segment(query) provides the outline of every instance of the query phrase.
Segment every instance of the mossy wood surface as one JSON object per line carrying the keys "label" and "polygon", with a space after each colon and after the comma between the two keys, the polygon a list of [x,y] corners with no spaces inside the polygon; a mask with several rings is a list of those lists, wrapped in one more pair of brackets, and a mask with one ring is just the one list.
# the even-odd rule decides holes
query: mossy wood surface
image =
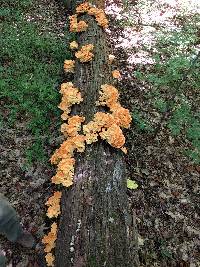
{"label": "mossy wood surface", "polygon": [[[128,207],[128,201],[126,192],[127,188],[126,183],[127,178],[124,159],[121,151],[114,149],[104,142],[100,141],[92,145],[88,145],[84,153],[77,155],[74,180],[74,185],[68,189],[63,189],[62,209],[56,246],[56,266],[59,267],[121,267],[133,267],[138,266],[137,248],[136,244],[137,237],[135,225],[135,219]],[[86,123],[92,119],[95,112],[101,110],[94,104],[98,100],[100,85],[112,82],[111,73],[108,63],[108,53],[105,35],[101,27],[98,26],[94,18],[87,15],[82,15],[81,18],[90,24],[86,32],[78,34],[78,42],[80,46],[87,44],[94,44],[95,48],[95,55],[94,60],[89,63],[80,63],[76,60],[76,65],[74,79],[74,83],[80,90],[84,99],[83,104],[76,108],[76,113],[86,117]],[[71,1],[73,8],[76,6],[76,1]]]}

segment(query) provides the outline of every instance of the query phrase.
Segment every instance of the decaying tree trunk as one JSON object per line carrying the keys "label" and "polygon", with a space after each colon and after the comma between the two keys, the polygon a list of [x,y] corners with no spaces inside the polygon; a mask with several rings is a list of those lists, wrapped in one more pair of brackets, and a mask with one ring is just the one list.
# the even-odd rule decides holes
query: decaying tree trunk
{"label": "decaying tree trunk", "polygon": [[[138,266],[137,247],[137,237],[134,216],[129,212],[127,194],[125,165],[122,152],[109,146],[104,142],[99,142],[92,145],[88,145],[84,153],[77,155],[74,180],[74,185],[68,189],[63,189],[62,209],[57,242],[56,245],[56,267],[133,267]],[[81,46],[85,44],[95,44],[95,55],[94,60],[89,63],[82,63],[76,62],[74,81],[75,86],[79,88],[85,101],[76,110],[77,114],[81,114],[86,117],[86,123],[92,119],[95,112],[100,110],[95,105],[99,95],[98,93],[102,84],[108,83],[112,83],[110,68],[108,62],[108,52],[105,35],[104,31],[97,24],[93,17],[86,15],[80,17],[90,24],[86,32],[78,34],[78,42]],[[69,1],[73,11],[77,4],[83,1]],[[98,1],[94,1],[98,7]]]}

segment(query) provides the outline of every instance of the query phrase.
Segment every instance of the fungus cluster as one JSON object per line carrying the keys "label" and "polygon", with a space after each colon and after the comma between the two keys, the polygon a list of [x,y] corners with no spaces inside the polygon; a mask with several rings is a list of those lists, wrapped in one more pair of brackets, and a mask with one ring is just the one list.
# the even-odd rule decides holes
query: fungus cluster
{"label": "fungus cluster", "polygon": [[111,113],[98,112],[94,115],[94,119],[87,124],[83,126],[83,130],[86,137],[86,143],[89,144],[98,141],[98,137],[102,138],[102,139],[107,141],[110,145],[116,148],[120,148],[125,154],[127,149],[123,147],[125,143],[125,138],[121,129],[122,128],[129,128],[132,119],[128,109],[123,108],[119,102],[119,92],[115,87],[111,85],[106,84],[101,86],[99,101],[97,102],[97,106],[107,106],[110,110]]}
{"label": "fungus cluster", "polygon": [[73,83],[71,82],[66,82],[68,83],[63,83],[61,86],[61,88],[60,92],[62,95],[61,103],[59,104],[58,108],[62,110],[63,112],[62,116],[60,117],[64,120],[66,120],[69,118],[69,114],[71,111],[71,106],[75,104],[81,104],[79,103],[83,101],[83,98],[81,97],[81,93],[80,93],[78,88],[74,87]]}
{"label": "fungus cluster", "polygon": [[113,78],[118,79],[122,78],[121,77],[121,75],[119,71],[120,70],[116,70],[112,71],[112,74]]}
{"label": "fungus cluster", "polygon": [[71,50],[75,50],[78,49],[78,43],[75,41],[74,41],[70,43],[70,48]]}
{"label": "fungus cluster", "polygon": [[91,61],[93,59],[94,55],[92,52],[94,48],[94,45],[90,44],[86,45],[82,46],[82,47],[79,51],[75,53],[76,58],[79,59],[80,63],[81,61],[82,63]]}
{"label": "fungus cluster", "polygon": [[64,63],[64,71],[67,73],[74,73],[75,61],[73,60],[65,60]]}
{"label": "fungus cluster", "polygon": [[57,191],[58,192],[54,192],[53,196],[51,196],[45,204],[46,205],[48,206],[47,215],[49,218],[58,217],[59,214],[60,216],[60,201],[62,194],[61,192]]}
{"label": "fungus cluster", "polygon": [[76,9],[76,13],[79,14],[87,13],[89,15],[94,16],[97,22],[97,24],[105,29],[106,28],[108,28],[108,23],[109,25],[108,19],[106,17],[105,13],[103,9],[101,9],[94,7],[89,3],[88,2],[84,2],[84,3],[79,5]]}
{"label": "fungus cluster", "polygon": [[53,265],[55,258],[51,251],[55,248],[55,244],[57,237],[57,224],[54,222],[51,226],[51,230],[47,235],[43,237],[42,241],[46,246],[44,250],[47,253],[45,257],[48,266],[55,266]]}
{"label": "fungus cluster", "polygon": [[[127,153],[125,146],[124,148],[125,138],[121,128],[129,128],[131,121],[131,117],[129,111],[121,106],[119,102],[119,92],[113,85],[107,84],[102,85],[99,92],[99,99],[96,105],[109,108],[109,113],[101,112],[97,112],[94,116],[93,120],[84,125],[85,117],[77,115],[70,116],[71,108],[74,104],[79,104],[84,101],[78,88],[76,88],[72,82],[66,82],[61,85],[60,92],[62,96],[61,102],[58,107],[63,111],[61,117],[64,122],[61,126],[61,131],[65,139],[65,140],[55,152],[50,159],[51,163],[57,165],[57,169],[56,174],[51,178],[52,183],[66,187],[72,186],[73,182],[75,164],[75,160],[74,156],[75,152],[84,152],[86,144],[91,144],[98,141],[100,138],[107,141],[112,146],[121,150],[125,153]],[[103,10],[92,6],[89,2],[85,2],[76,7],[76,14],[69,17],[70,23],[70,32],[82,32],[87,30],[88,24],[82,20],[78,22],[78,15],[86,13],[89,15],[94,16],[98,25],[104,28],[108,28],[108,21]],[[55,258],[51,251],[54,249],[57,236],[57,224],[54,222],[49,233],[43,237],[42,241],[45,246],[46,258],[47,266],[54,266],[54,262]],[[47,211],[47,216],[50,218],[56,218],[61,214],[60,201],[62,196],[61,192],[57,191],[46,201]],[[76,59],[83,63],[93,60],[94,56],[93,52],[94,46],[93,44],[88,44],[81,47],[79,51],[75,52]],[[67,72],[74,73],[75,64],[75,60],[64,60],[64,71]],[[77,42],[74,41],[69,44],[70,50],[77,50],[79,46]],[[122,76],[118,70],[114,70],[112,73],[113,78],[118,79]],[[109,55],[108,63],[111,64],[116,57],[113,55]]]}
{"label": "fungus cluster", "polygon": [[78,23],[78,20],[77,15],[73,15],[69,17],[70,23],[70,32],[83,32],[87,30],[88,26],[88,24],[84,21],[79,21]]}

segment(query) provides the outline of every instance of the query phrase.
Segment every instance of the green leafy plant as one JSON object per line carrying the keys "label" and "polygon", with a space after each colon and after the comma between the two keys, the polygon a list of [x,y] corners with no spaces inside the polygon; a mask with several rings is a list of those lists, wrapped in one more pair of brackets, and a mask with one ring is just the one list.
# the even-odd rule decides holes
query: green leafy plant
{"label": "green leafy plant", "polygon": [[[199,140],[199,128],[200,118],[198,113],[199,111],[199,98],[200,78],[198,74],[200,66],[200,56],[195,48],[195,45],[198,41],[198,30],[195,22],[199,17],[195,14],[189,20],[187,24],[183,22],[184,14],[178,16],[181,21],[181,25],[178,30],[165,29],[161,28],[155,33],[155,44],[153,45],[155,52],[151,52],[148,47],[144,46],[143,49],[152,55],[154,62],[151,66],[146,67],[144,72],[144,66],[142,66],[142,72],[139,67],[135,73],[135,77],[141,81],[142,80],[152,88],[151,94],[147,94],[147,101],[151,102],[153,108],[157,110],[161,114],[161,123],[163,123],[162,118],[164,118],[167,126],[170,130],[171,134],[175,136],[181,136],[185,141],[186,146],[185,153],[196,163],[200,163]],[[140,129],[145,129],[146,125],[137,114],[136,116],[136,122]]]}
{"label": "green leafy plant", "polygon": [[[36,160],[40,161],[43,157],[42,152],[44,145],[40,138],[49,133],[54,120],[54,128],[60,124],[55,121],[59,121],[59,113],[57,106],[60,100],[59,89],[59,84],[61,79],[63,64],[64,60],[70,57],[71,54],[67,50],[65,38],[61,39],[52,33],[41,31],[40,27],[35,23],[27,21],[26,17],[26,13],[30,11],[34,6],[34,2],[25,0],[12,2],[14,1],[3,1],[1,12],[3,19],[4,26],[2,31],[1,46],[1,68],[0,97],[2,105],[1,111],[6,110],[7,117],[2,115],[3,121],[11,125],[15,124],[19,120],[27,121],[28,129],[35,138],[35,142],[27,151],[27,155],[29,163]],[[37,157],[35,152],[39,149],[41,156]]]}

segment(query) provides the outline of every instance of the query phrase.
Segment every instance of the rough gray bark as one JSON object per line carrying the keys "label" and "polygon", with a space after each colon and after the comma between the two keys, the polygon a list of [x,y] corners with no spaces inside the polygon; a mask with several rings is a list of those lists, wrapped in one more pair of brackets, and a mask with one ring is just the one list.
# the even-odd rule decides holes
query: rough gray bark
{"label": "rough gray bark", "polygon": [[[92,145],[88,145],[85,152],[77,156],[74,180],[74,185],[68,189],[63,189],[62,209],[57,242],[56,245],[56,267],[62,267],[134,267],[138,266],[137,247],[137,236],[134,216],[129,212],[126,183],[127,179],[124,160],[122,153],[102,141]],[[103,84],[112,82],[110,69],[108,63],[108,54],[105,34],[93,18],[83,14],[82,18],[89,23],[89,30],[78,35],[78,43],[82,45],[91,43],[95,45],[95,57],[92,62],[83,64],[76,61],[76,65],[74,79],[74,83],[81,91],[84,98],[84,103],[75,110],[78,114],[82,113],[86,118],[86,122],[92,119],[94,114],[98,110],[94,102],[98,100],[98,93],[101,86]],[[71,1],[73,9],[76,1]]]}

